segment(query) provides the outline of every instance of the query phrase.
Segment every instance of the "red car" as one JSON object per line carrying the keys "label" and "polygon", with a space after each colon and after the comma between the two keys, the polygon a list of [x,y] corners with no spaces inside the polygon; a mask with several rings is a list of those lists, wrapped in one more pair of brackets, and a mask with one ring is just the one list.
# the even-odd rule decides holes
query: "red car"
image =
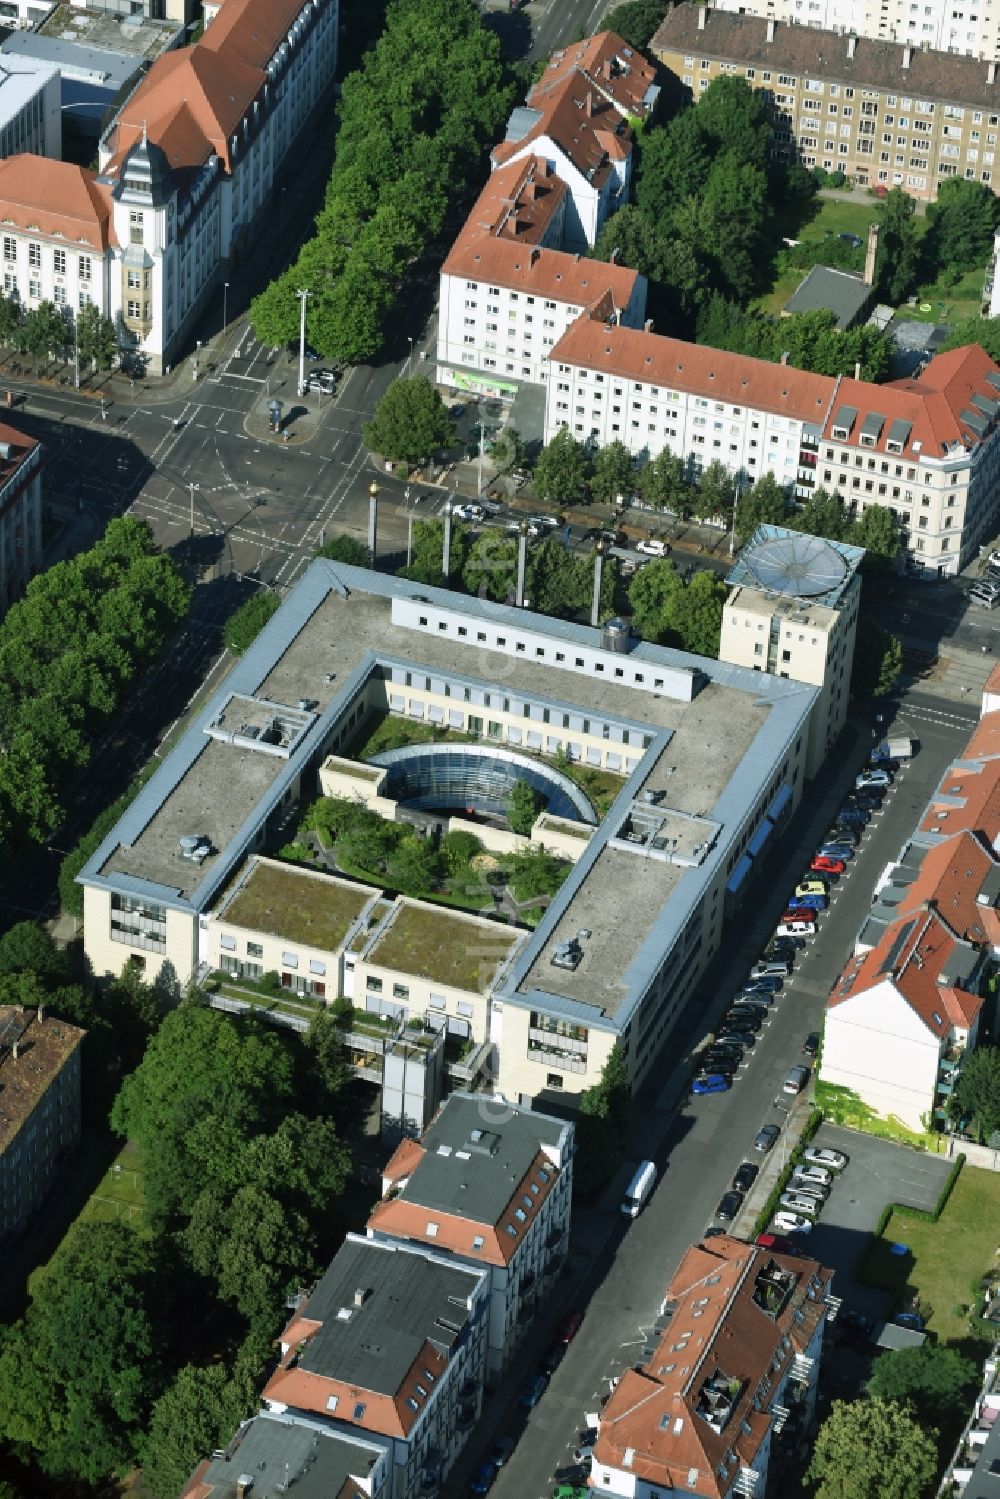
{"label": "red car", "polygon": [[779,919],[781,924],[792,923],[803,921],[812,926],[816,925],[817,914],[815,910],[809,907],[786,908]]}
{"label": "red car", "polygon": [[846,868],[845,862],[825,855],[818,855],[810,861],[810,870],[820,873],[833,873],[840,874],[845,872]]}
{"label": "red car", "polygon": [[556,1340],[568,1345],[575,1337],[583,1321],[583,1313],[579,1311],[572,1311],[563,1318],[556,1331]]}
{"label": "red car", "polygon": [[756,1237],[755,1243],[760,1246],[772,1249],[778,1252],[799,1256],[802,1252],[800,1247],[786,1236],[770,1232],[763,1232]]}

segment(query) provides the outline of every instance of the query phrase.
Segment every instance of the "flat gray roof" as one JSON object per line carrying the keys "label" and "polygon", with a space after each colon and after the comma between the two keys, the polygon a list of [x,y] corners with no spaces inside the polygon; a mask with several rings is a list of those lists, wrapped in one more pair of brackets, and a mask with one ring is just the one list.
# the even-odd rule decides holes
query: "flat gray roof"
{"label": "flat gray roof", "polygon": [[241,1427],[220,1457],[212,1459],[200,1476],[201,1482],[212,1485],[212,1499],[235,1499],[240,1478],[250,1474],[255,1481],[247,1499],[276,1499],[290,1488],[297,1499],[337,1499],[344,1485],[352,1478],[366,1479],[381,1455],[379,1448],[325,1428],[320,1422],[301,1415],[279,1415],[264,1411]]}
{"label": "flat gray roof", "polygon": [[860,316],[874,296],[874,290],[859,275],[816,264],[809,271],[782,310],[789,314],[800,314],[818,310],[830,310],[836,315],[838,329],[845,330]]}
{"label": "flat gray roof", "polygon": [[32,62],[50,67],[66,77],[82,79],[115,92],[136,74],[142,60],[133,54],[92,46],[80,41],[45,35],[29,31],[16,31],[2,44],[2,52],[27,64]]}
{"label": "flat gray roof", "polygon": [[175,22],[155,20],[141,14],[121,14],[108,10],[79,10],[60,3],[46,19],[37,35],[51,41],[79,45],[89,50],[126,54],[135,62],[141,60],[152,61],[164,51],[183,43],[185,28]]}
{"label": "flat gray roof", "polygon": [[[0,55],[0,124],[16,117],[30,100],[35,97],[57,70],[51,65],[43,62]],[[6,44],[0,48],[0,54],[6,54]]]}
{"label": "flat gray roof", "polygon": [[[646,675],[644,688],[575,666],[575,653],[602,649],[600,630],[318,559],[309,569],[80,873],[81,881],[197,912],[206,911],[253,846],[259,829],[303,771],[321,764],[339,725],[374,670],[412,669],[479,692],[500,690],[522,699],[617,725],[631,737],[621,752],[641,761],[561,891],[512,965],[511,995],[527,1005],[541,992],[593,1024],[595,1007],[619,1024],[646,973],[651,974],[738,835],[748,809],[766,790],[805,722],[817,689],[792,681],[637,641],[620,659],[630,672]],[[232,694],[293,708],[308,700],[310,721],[282,755],[269,745],[213,739],[208,731]],[[684,823],[701,816],[706,827],[676,829],[677,852],[697,859],[688,866],[645,860],[629,849],[610,848],[630,803],[647,785],[662,794],[662,807]],[[476,627],[530,634],[554,646],[544,661],[475,644]],[[549,944],[585,928],[606,934],[574,972],[548,963]],[[423,605],[468,620],[468,640],[416,624]],[[180,839],[206,838],[208,853],[197,861],[182,856]],[[666,695],[694,682],[691,700]],[[393,621],[396,600],[410,623]]]}
{"label": "flat gray roof", "polygon": [[[446,1356],[458,1341],[470,1318],[469,1304],[483,1273],[401,1245],[389,1245],[350,1234],[302,1309],[300,1315],[323,1324],[309,1340],[296,1362],[299,1369],[358,1387],[362,1400],[364,1391],[395,1397],[426,1342],[430,1342]],[[364,1294],[361,1306],[355,1304],[358,1291]]]}
{"label": "flat gray roof", "polygon": [[404,1201],[480,1223],[498,1224],[511,1203],[512,1196],[545,1143],[557,1154],[567,1126],[563,1121],[518,1106],[506,1105],[485,1095],[451,1094],[420,1139],[427,1153],[414,1170],[401,1194]]}

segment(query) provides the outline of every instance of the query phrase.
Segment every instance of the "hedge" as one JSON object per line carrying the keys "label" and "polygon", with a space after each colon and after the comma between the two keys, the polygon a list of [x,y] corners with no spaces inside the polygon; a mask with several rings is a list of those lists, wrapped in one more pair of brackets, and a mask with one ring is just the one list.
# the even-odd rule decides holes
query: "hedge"
{"label": "hedge", "polygon": [[765,1231],[772,1217],[778,1208],[780,1196],[785,1190],[794,1168],[802,1159],[803,1150],[812,1140],[824,1118],[823,1110],[817,1108],[813,1108],[800,1136],[763,1207],[755,1220],[753,1228],[753,1238]]}
{"label": "hedge", "polygon": [[965,1153],[960,1153],[955,1159],[951,1169],[934,1208],[930,1211],[890,1202],[883,1209],[872,1232],[872,1240],[882,1238],[891,1218],[895,1216],[937,1223],[942,1215],[966,1161]]}

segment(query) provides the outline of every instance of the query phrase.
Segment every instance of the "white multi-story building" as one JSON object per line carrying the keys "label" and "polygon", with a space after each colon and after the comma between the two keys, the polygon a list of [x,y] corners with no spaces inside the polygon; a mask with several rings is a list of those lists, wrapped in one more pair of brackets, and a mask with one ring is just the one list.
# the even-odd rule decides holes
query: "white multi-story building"
{"label": "white multi-story building", "polygon": [[914,0],[716,0],[715,9],[794,23],[814,28],[851,33],[877,40],[903,42],[978,58],[1000,58],[1000,14],[994,13],[992,5],[960,0],[958,6],[937,0],[929,6]]}
{"label": "white multi-story building", "polygon": [[110,193],[80,166],[21,153],[0,162],[0,247],[2,251],[3,289],[6,297],[16,297],[27,310],[46,300],[73,314],[91,302],[108,315],[111,303],[112,230]]}
{"label": "white multi-story building", "polygon": [[621,440],[640,462],[656,457],[664,448],[684,458],[693,477],[715,460],[751,483],[769,472],[796,494],[807,494],[814,476],[815,447],[827,416],[836,382],[828,377],[620,326],[609,326],[600,316],[579,317],[551,351],[544,436],[548,440],[565,427],[578,439],[602,446]]}
{"label": "white multi-story building", "polygon": [[651,117],[659,94],[654,67],[613,32],[603,32],[555,52],[524,103],[512,112],[504,141],[495,147],[491,156],[495,167],[531,156],[542,156],[567,187],[569,195],[564,235],[565,247],[582,251],[593,246],[607,217],[627,202],[633,164],[634,137],[631,122]]}
{"label": "white multi-story building", "polygon": [[0,157],[6,158],[22,152],[58,159],[61,155],[62,132],[60,106],[61,99],[59,71],[47,63],[3,54],[0,58]]}
{"label": "white multi-story building", "polygon": [[743,482],[771,473],[797,498],[806,498],[817,484],[837,494],[858,514],[874,503],[893,509],[899,520],[913,563],[932,575],[956,574],[995,529],[1000,495],[1000,370],[977,344],[935,356],[917,377],[879,385],[843,377],[824,376],[606,323],[592,314],[573,323],[550,353],[544,436],[548,442],[561,427],[600,446],[621,439],[641,463],[666,449],[682,457],[694,477],[715,459]]}
{"label": "white multi-story building", "polygon": [[[56,7],[54,0],[0,0],[0,24],[17,29],[27,29],[42,23]],[[82,4],[84,0],[73,0],[73,4]]]}
{"label": "white multi-story building", "polygon": [[109,311],[121,327],[123,344],[139,350],[155,373],[167,365],[233,257],[245,247],[275,186],[275,176],[300,130],[333,78],[337,55],[338,0],[226,0],[195,46],[160,56],[119,113],[100,144],[98,181],[111,189],[115,247]]}
{"label": "white multi-story building", "polygon": [[861,591],[859,571],[863,549],[769,525],[761,525],[747,543],[726,582],[732,587],[723,612],[719,660],[809,683],[821,689],[810,723],[806,775],[816,775],[846,721]]}
{"label": "white multi-story building", "polygon": [[545,384],[549,354],[570,325],[583,311],[633,327],[643,326],[647,280],[633,270],[553,248],[560,241],[569,193],[541,157],[529,156],[494,172],[443,265],[440,278],[437,379],[443,384],[511,396],[521,382]]}
{"label": "white multi-story building", "polygon": [[455,1093],[450,1095],[419,1140],[404,1139],[383,1171],[383,1200],[373,1209],[366,1231],[374,1239],[400,1239],[446,1251],[463,1262],[488,1269],[490,1305],[486,1377],[498,1378],[564,1265],[568,1249],[574,1149],[573,1124],[480,1094]]}

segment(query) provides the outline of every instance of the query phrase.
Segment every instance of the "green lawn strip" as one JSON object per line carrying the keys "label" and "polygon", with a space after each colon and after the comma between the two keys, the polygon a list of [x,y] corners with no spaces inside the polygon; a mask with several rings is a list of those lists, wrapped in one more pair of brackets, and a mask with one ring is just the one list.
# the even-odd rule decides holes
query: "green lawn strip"
{"label": "green lawn strip", "polygon": [[[928,1327],[941,1343],[961,1343],[969,1337],[969,1313],[978,1292],[980,1280],[995,1262],[1000,1216],[1000,1174],[966,1165],[957,1179],[948,1201],[937,1223],[897,1208],[892,1211],[881,1237],[873,1238],[860,1264],[857,1278],[892,1293],[901,1300],[918,1293],[921,1310],[930,1309]],[[891,1254],[890,1245],[903,1242],[911,1252],[904,1257]]]}
{"label": "green lawn strip", "polygon": [[143,1218],[145,1201],[142,1185],[142,1168],[138,1153],[133,1145],[126,1144],[82,1208],[77,1221],[126,1222],[143,1234],[147,1232]]}

